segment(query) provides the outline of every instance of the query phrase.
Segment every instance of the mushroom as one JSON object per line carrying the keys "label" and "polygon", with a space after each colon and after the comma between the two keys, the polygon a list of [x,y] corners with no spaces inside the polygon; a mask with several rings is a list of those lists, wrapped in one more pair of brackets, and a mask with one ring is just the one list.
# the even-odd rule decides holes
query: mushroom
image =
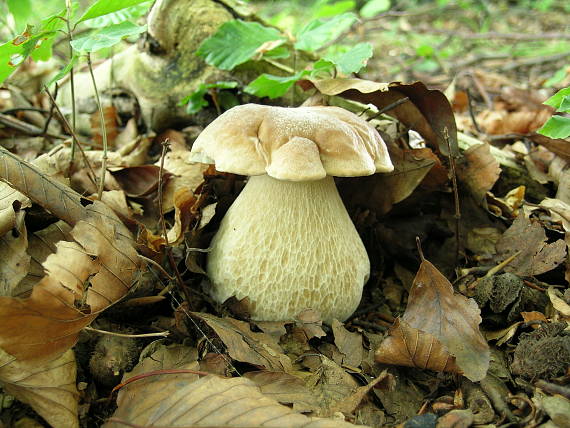
{"label": "mushroom", "polygon": [[191,151],[192,160],[205,163],[214,163],[217,170],[250,176],[246,185],[225,215],[211,244],[207,262],[207,272],[213,287],[210,294],[220,303],[232,296],[250,299],[252,319],[274,321],[291,319],[304,309],[311,308],[320,312],[323,321],[329,323],[334,319],[344,321],[354,312],[360,301],[364,285],[369,277],[370,265],[367,253],[339,195],[333,177],[363,176],[394,170],[385,143],[375,129],[364,120],[342,108],[327,106],[289,108],[249,104],[235,107],[225,112],[206,127],[196,140]]}

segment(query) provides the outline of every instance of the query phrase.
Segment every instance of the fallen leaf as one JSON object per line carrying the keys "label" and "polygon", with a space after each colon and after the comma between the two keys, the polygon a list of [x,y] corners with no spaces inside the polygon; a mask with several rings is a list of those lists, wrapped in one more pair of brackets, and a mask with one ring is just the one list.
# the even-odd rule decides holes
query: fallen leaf
{"label": "fallen leaf", "polygon": [[501,170],[498,161],[490,154],[490,145],[488,143],[477,145],[471,147],[464,152],[464,159],[465,163],[461,164],[457,171],[459,180],[466,186],[478,204],[485,201],[485,195],[494,186],[500,175]]}
{"label": "fallen leaf", "polygon": [[[320,92],[326,95],[336,95],[365,104],[373,104],[380,110],[390,106],[386,113],[394,117],[409,128],[415,130],[425,139],[429,146],[445,155],[449,154],[448,142],[453,155],[459,155],[457,143],[457,130],[451,106],[443,93],[437,90],[429,90],[421,81],[409,85],[398,83],[381,83],[357,79],[326,79],[310,81]],[[397,103],[407,98],[406,102]]]}
{"label": "fallen leaf", "polygon": [[532,276],[550,271],[563,262],[566,258],[566,243],[562,240],[558,240],[552,243],[546,243],[547,239],[543,228],[537,221],[532,221],[521,212],[509,229],[507,229],[497,244],[498,259],[502,261],[520,252],[518,256],[505,267],[505,271],[514,273],[519,276]]}
{"label": "fallen leaf", "polygon": [[26,196],[7,185],[6,183],[0,182],[0,236],[4,235],[16,225],[16,212],[24,208],[27,208],[31,206],[31,201]]}
{"label": "fallen leaf", "polygon": [[78,408],[79,394],[76,388],[76,366],[74,352],[69,350],[54,360],[44,364],[34,365],[23,363],[0,349],[0,383],[5,392],[14,396],[19,400],[28,404],[53,427],[66,427],[73,428],[79,426],[78,415]]}
{"label": "fallen leaf", "polygon": [[312,309],[306,309],[299,313],[296,317],[296,325],[305,333],[307,340],[317,337],[319,338],[327,335],[322,328],[322,320],[320,314],[316,311]]}
{"label": "fallen leaf", "polygon": [[17,287],[21,280],[27,275],[30,263],[30,257],[26,251],[28,246],[27,231],[24,221],[24,212],[19,210],[16,214],[15,223],[12,229],[3,235],[0,234],[0,296],[12,296],[16,293]]}
{"label": "fallen leaf", "polygon": [[282,404],[292,405],[294,411],[303,413],[317,411],[320,409],[321,402],[318,399],[307,387],[302,379],[294,375],[282,372],[264,371],[247,372],[244,377],[253,381],[259,388],[262,394]]}
{"label": "fallen leaf", "polygon": [[213,315],[205,313],[193,313],[192,316],[203,321],[211,328],[224,344],[230,357],[235,360],[242,362],[246,362],[269,370],[290,372],[292,368],[291,360],[285,354],[274,338],[267,334],[256,332],[252,332],[248,323],[230,318],[219,318]]}
{"label": "fallen leaf", "polygon": [[167,233],[168,241],[170,245],[177,245],[184,240],[184,235],[187,231],[193,220],[195,220],[198,213],[193,211],[193,208],[197,200],[192,191],[187,188],[179,188],[174,195],[175,217],[175,224]]}
{"label": "fallen leaf", "polygon": [[335,343],[340,352],[344,354],[343,361],[343,366],[354,369],[360,367],[363,357],[363,353],[364,351],[362,341],[362,335],[355,332],[350,332],[337,320],[333,320],[332,324],[332,328],[335,340]]}
{"label": "fallen leaf", "polygon": [[376,361],[383,364],[399,365],[427,369],[435,371],[445,371],[457,373],[462,373],[461,369],[456,365],[456,360],[442,344],[433,336],[418,329],[412,327],[406,322],[398,318],[390,329],[388,337],[382,342],[376,353]]}
{"label": "fallen leaf", "polygon": [[[384,355],[401,355],[401,360],[398,364],[415,366],[416,362],[424,362],[419,367],[425,367],[435,357],[433,363],[437,367],[450,369],[452,361],[448,361],[450,357],[454,357],[456,366],[469,380],[478,381],[485,377],[489,364],[489,348],[478,327],[481,320],[478,307],[474,300],[455,293],[451,284],[429,261],[423,260],[413,283],[408,300],[408,305],[404,314],[390,330],[390,336],[381,345],[376,354],[376,360],[380,362],[384,361]],[[444,348],[433,347],[438,341]],[[435,355],[430,354],[435,350]],[[397,363],[392,359],[392,364]]]}
{"label": "fallen leaf", "polygon": [[[159,182],[160,168],[154,165],[143,165],[139,166],[136,166],[124,168],[110,172],[112,175],[127,195],[131,197],[145,197],[157,191]],[[163,173],[163,183],[166,184],[172,175],[165,171]]]}
{"label": "fallen leaf", "polygon": [[177,374],[175,379],[172,375],[154,375],[129,384],[120,391],[117,401],[118,409],[103,427],[107,428],[122,427],[126,425],[152,426],[261,427],[296,428],[347,428],[355,425],[340,420],[313,418],[297,413],[290,409],[263,395],[260,390],[251,380],[243,378],[222,378],[212,375],[197,379],[197,375],[189,374]]}

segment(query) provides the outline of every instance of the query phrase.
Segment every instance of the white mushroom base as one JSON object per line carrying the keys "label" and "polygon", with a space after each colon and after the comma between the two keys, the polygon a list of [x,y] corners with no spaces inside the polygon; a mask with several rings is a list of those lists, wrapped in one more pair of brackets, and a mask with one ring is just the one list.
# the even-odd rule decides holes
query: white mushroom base
{"label": "white mushroom base", "polygon": [[265,175],[251,177],[243,190],[227,212],[212,242],[207,265],[208,274],[213,284],[212,296],[220,303],[235,295],[238,299],[250,297],[252,319],[272,321],[292,319],[304,309],[311,308],[320,312],[323,321],[330,323],[334,318],[343,321],[354,312],[360,301],[364,283],[368,280],[370,268],[369,260],[363,244],[341,200],[332,177],[316,181],[300,182],[280,181]]}

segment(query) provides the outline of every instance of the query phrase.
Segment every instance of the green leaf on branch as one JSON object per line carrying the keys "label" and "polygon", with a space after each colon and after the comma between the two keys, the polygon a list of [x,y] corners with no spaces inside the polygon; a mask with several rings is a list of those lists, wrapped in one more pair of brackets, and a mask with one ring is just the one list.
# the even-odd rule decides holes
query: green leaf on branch
{"label": "green leaf on branch", "polygon": [[555,115],[548,120],[537,132],[541,134],[554,139],[562,139],[570,137],[570,118],[562,116]]}
{"label": "green leaf on branch", "polygon": [[81,22],[91,19],[95,18],[115,12],[126,8],[131,7],[143,2],[147,2],[150,0],[97,0],[94,4],[90,6],[87,10],[79,19],[75,24],[75,26]]}
{"label": "green leaf on branch", "polygon": [[151,6],[153,2],[146,0],[145,2],[123,9],[95,18],[89,20],[84,24],[91,28],[99,28],[127,21],[132,21],[146,14]]}
{"label": "green leaf on branch", "polygon": [[560,90],[555,94],[544,102],[544,104],[548,105],[556,109],[558,109],[562,103],[565,97],[570,96],[570,87],[568,87]]}
{"label": "green leaf on branch", "polygon": [[196,90],[186,97],[182,99],[179,103],[180,106],[187,105],[186,112],[189,114],[194,114],[199,112],[203,108],[208,106],[209,104],[204,98],[207,93],[212,89],[229,89],[237,87],[237,82],[229,81],[221,81],[216,83],[208,84],[200,84]]}
{"label": "green leaf on branch", "polygon": [[365,18],[370,18],[375,16],[390,9],[391,5],[390,0],[370,0],[360,9],[360,15]]}
{"label": "green leaf on branch", "polygon": [[325,56],[325,59],[335,64],[336,67],[340,73],[345,74],[356,73],[366,66],[368,61],[373,55],[373,46],[369,43],[359,43],[346,52]]}
{"label": "green leaf on branch", "polygon": [[47,82],[46,86],[49,86],[48,87],[55,82],[59,81],[61,79],[67,75],[73,67],[77,64],[79,57],[75,51],[70,61],[53,77]]}
{"label": "green leaf on branch", "polygon": [[296,35],[297,41],[294,45],[296,49],[302,50],[310,52],[315,51],[338,38],[341,34],[350,28],[357,19],[355,13],[345,13],[328,20],[318,19],[312,21],[306,26]]}
{"label": "green leaf on branch", "polygon": [[31,22],[33,17],[33,11],[32,4],[31,0],[7,0],[7,4],[8,8],[14,19],[16,26],[16,31],[21,31],[25,28],[27,24]]}
{"label": "green leaf on branch", "polygon": [[560,104],[557,109],[558,112],[561,112],[570,113],[570,95],[566,95],[568,96],[564,96]]}
{"label": "green leaf on branch", "polygon": [[[198,50],[197,55],[204,57],[205,61],[209,64],[223,70],[231,70],[237,66],[265,53],[273,51],[286,41],[283,35],[276,29],[267,27],[255,22],[246,22],[239,20],[233,20],[225,23],[219,28],[215,34],[203,41]],[[268,49],[269,44],[271,44],[271,49]],[[279,54],[283,54],[282,50]]]}
{"label": "green leaf on branch", "polygon": [[60,17],[65,16],[66,11],[62,10],[61,12],[44,19],[40,25],[34,27],[28,26],[24,32],[11,41],[7,42],[0,46],[0,84],[30,55],[37,60],[48,60],[51,56],[52,46],[58,31],[65,23]]}
{"label": "green leaf on branch", "polygon": [[71,44],[74,50],[82,53],[89,52],[93,52],[113,46],[121,41],[125,37],[139,34],[146,31],[146,25],[142,26],[138,26],[128,21],[122,23],[98,29],[87,34],[72,41]]}
{"label": "green leaf on branch", "polygon": [[243,89],[245,92],[259,97],[268,97],[272,99],[277,98],[282,96],[290,89],[293,84],[310,73],[307,69],[290,76],[282,77],[264,73],[258,77]]}

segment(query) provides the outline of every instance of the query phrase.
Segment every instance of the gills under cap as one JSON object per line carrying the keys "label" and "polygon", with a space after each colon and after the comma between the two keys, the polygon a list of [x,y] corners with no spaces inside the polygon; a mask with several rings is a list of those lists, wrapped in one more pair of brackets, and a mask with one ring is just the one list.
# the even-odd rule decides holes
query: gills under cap
{"label": "gills under cap", "polygon": [[232,108],[213,121],[197,138],[192,148],[192,161],[215,163],[217,170],[251,176],[267,174],[275,179],[293,181],[307,181],[323,179],[326,175],[343,177],[372,175],[377,172],[391,172],[393,168],[386,146],[378,132],[365,120],[342,108],[330,106],[318,106],[291,108],[247,104]]}

